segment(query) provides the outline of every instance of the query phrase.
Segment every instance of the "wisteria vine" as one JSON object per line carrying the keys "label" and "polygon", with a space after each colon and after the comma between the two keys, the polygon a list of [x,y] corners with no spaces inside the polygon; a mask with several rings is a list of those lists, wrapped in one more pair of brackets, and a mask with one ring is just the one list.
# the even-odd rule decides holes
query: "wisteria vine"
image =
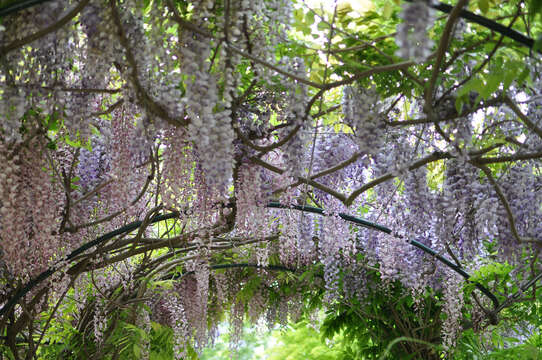
{"label": "wisteria vine", "polygon": [[[418,338],[403,348],[429,359],[454,354],[467,327],[482,333],[508,321],[511,310],[539,305],[542,197],[542,105],[540,56],[533,50],[535,42],[514,29],[540,30],[534,13],[527,22],[522,5],[508,4],[494,11],[500,15],[498,22],[474,13],[484,6],[460,0],[453,6],[425,0],[407,1],[400,5],[374,0],[373,7],[362,10],[335,3],[335,9],[314,9],[305,2],[277,0],[249,1],[30,0],[0,8],[0,159],[5,168],[0,175],[0,346],[17,359],[53,350],[55,331],[66,330],[85,356],[105,356],[114,351],[114,340],[129,332],[142,359],[162,350],[178,359],[193,356],[217,339],[220,324],[228,319],[233,353],[242,335],[244,320],[284,325],[325,306],[331,314],[346,307],[358,316],[375,296],[409,298],[393,309],[419,314],[416,324],[405,325],[400,314],[393,312],[391,328]],[[167,328],[172,345],[158,351],[151,337]]]}

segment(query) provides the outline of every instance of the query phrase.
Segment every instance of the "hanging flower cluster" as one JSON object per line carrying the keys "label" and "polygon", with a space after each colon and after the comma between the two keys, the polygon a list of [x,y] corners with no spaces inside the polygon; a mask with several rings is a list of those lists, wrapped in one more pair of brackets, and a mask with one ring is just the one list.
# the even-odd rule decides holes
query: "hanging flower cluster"
{"label": "hanging flower cluster", "polygon": [[295,267],[304,266],[308,266],[316,260],[317,254],[316,246],[314,242],[314,238],[316,234],[314,224],[315,220],[312,215],[290,211],[282,211],[278,214],[281,227],[279,238],[279,255],[282,263],[289,266]]}
{"label": "hanging flower cluster", "polygon": [[[3,55],[0,67],[0,213],[0,306],[25,286],[24,281],[55,272],[48,280],[49,291],[33,310],[36,314],[52,300],[61,299],[71,280],[79,279],[72,297],[88,309],[78,325],[93,328],[92,345],[103,346],[117,325],[111,315],[142,307],[131,322],[152,333],[151,319],[173,329],[175,358],[187,358],[191,349],[201,350],[218,336],[217,326],[228,312],[233,349],[241,336],[245,319],[284,325],[299,318],[306,299],[305,282],[331,307],[343,302],[363,303],[371,292],[398,288],[414,297],[416,311],[422,311],[428,287],[434,288],[432,303],[442,300],[444,317],[434,319],[433,326],[441,328],[443,342],[451,351],[458,337],[464,309],[472,305],[463,296],[464,279],[412,244],[428,246],[467,269],[475,269],[493,244],[508,262],[518,264],[541,244],[542,186],[540,162],[542,111],[537,87],[509,85],[509,97],[536,95],[517,106],[499,107],[500,95],[477,104],[481,113],[458,116],[449,80],[437,78],[434,100],[438,121],[424,118],[420,94],[426,71],[407,71],[410,61],[378,67],[367,60],[368,72],[351,71],[349,61],[362,54],[336,40],[352,29],[331,18],[329,53],[337,58],[324,62],[319,53],[288,40],[292,2],[287,0],[223,1],[164,2],[91,0],[64,26]],[[429,1],[416,0],[403,5],[396,37],[399,56],[419,62],[426,60],[434,44],[426,34],[434,19]],[[2,20],[0,48],[57,23],[61,14],[76,2],[51,1]],[[25,321],[24,305],[31,304],[34,292],[21,299],[0,321],[1,331],[11,337],[10,325]],[[391,228],[378,233],[344,221],[339,212],[352,214]],[[326,12],[297,10],[296,22],[322,15],[321,25],[326,25]],[[31,339],[44,322],[31,320],[19,334]],[[402,70],[413,83],[394,89],[400,78],[384,69]],[[390,49],[372,40],[362,52],[382,51],[377,60]],[[443,62],[442,67],[455,76],[467,66],[461,60],[461,69]],[[326,83],[314,80],[325,66]],[[269,210],[269,201],[280,201],[280,209]],[[474,110],[474,104],[463,107],[462,112]],[[533,259],[532,274],[540,266]]]}
{"label": "hanging flower cluster", "polygon": [[402,4],[403,9],[399,16],[404,21],[397,25],[397,29],[396,42],[399,48],[397,55],[406,59],[411,59],[417,62],[422,62],[430,55],[434,42],[427,37],[427,29],[431,27],[434,21],[434,11],[428,6],[428,2],[433,0],[415,0],[411,2],[406,2]]}
{"label": "hanging flower cluster", "polygon": [[232,143],[234,135],[231,125],[231,110],[227,109],[220,101],[215,77],[207,71],[208,64],[206,60],[210,51],[210,44],[204,39],[200,39],[197,34],[191,34],[186,37],[185,44],[182,48],[183,60],[183,72],[190,75],[191,79],[186,82],[186,95],[183,100],[186,104],[186,108],[191,120],[188,129],[191,139],[194,144],[197,156],[204,173],[206,183],[222,192],[227,188],[232,175],[233,147]]}
{"label": "hanging flower cluster", "polygon": [[[92,190],[103,182],[107,180],[107,176],[111,168],[111,156],[109,149],[110,136],[106,136],[105,131],[99,136],[93,136],[90,140],[91,150],[84,148],[81,149],[79,155],[79,160],[76,171],[79,178],[79,182],[78,184],[81,188],[81,193],[85,193]],[[108,128],[102,127],[102,131]]]}
{"label": "hanging flower cluster", "polygon": [[[291,136],[291,132],[296,131],[287,143],[283,153],[283,158],[290,173],[293,177],[303,175],[304,169],[303,165],[306,154],[305,146],[308,139],[307,133],[312,127],[312,119],[305,112],[305,105],[307,102],[307,86],[303,84],[294,82],[289,84],[284,94],[286,98],[285,111],[282,115],[285,122],[291,124],[282,132],[283,136]],[[288,64],[287,69],[296,75],[303,77],[305,76],[305,66],[303,60],[299,58],[294,58],[291,64]]]}
{"label": "hanging flower cluster", "polygon": [[462,318],[462,314],[461,310],[464,305],[463,292],[462,285],[463,281],[462,276],[449,270],[446,273],[446,287],[444,287],[444,312],[446,315],[446,319],[442,326],[442,333],[444,340],[443,342],[446,349],[450,349],[454,347],[458,337],[462,330],[460,322]]}
{"label": "hanging flower cluster", "polygon": [[187,355],[187,343],[192,337],[192,332],[188,323],[186,313],[179,295],[173,291],[171,291],[162,295],[161,300],[157,303],[157,307],[154,312],[160,314],[165,324],[169,325],[173,329],[174,343],[173,351],[176,360],[184,359]]}
{"label": "hanging flower cluster", "polygon": [[344,118],[344,122],[354,130],[355,136],[355,141],[358,146],[360,151],[367,154],[373,154],[377,152],[385,142],[384,129],[384,122],[380,113],[379,96],[374,88],[367,89],[363,89],[357,86],[344,86],[343,91],[342,107]]}
{"label": "hanging flower cluster", "polygon": [[7,143],[8,142],[19,142],[23,139],[20,133],[20,128],[22,124],[21,119],[26,111],[27,107],[26,102],[26,94],[24,94],[22,90],[4,86],[0,87],[0,116],[3,120],[1,125],[0,132]]}
{"label": "hanging flower cluster", "polygon": [[[354,137],[346,134],[323,134],[316,139],[313,163],[312,174],[316,174],[321,171],[328,170],[338,164],[351,159],[356,155],[358,148]],[[356,161],[344,168],[327,175],[319,178],[318,181],[323,184],[332,187],[336,184],[343,184],[344,189],[352,188],[363,183],[365,177],[363,171],[366,167],[367,157],[359,156],[361,159]],[[326,205],[332,201],[332,196],[323,191],[314,188],[315,195]]]}
{"label": "hanging flower cluster", "polygon": [[[14,153],[0,142],[0,160],[4,164],[4,168],[0,175],[0,228],[2,229],[0,246],[3,259],[7,260],[6,265],[13,276],[27,279],[45,270],[58,255],[61,249],[60,239],[57,235],[59,224],[60,206],[63,202],[57,186],[51,182],[50,168],[44,154],[37,154],[23,148]],[[41,148],[40,144],[35,141],[31,143],[36,147]]]}
{"label": "hanging flower cluster", "polygon": [[113,121],[111,125],[112,138],[111,149],[113,156],[111,160],[111,182],[107,187],[107,195],[105,203],[108,205],[108,212],[113,213],[128,208],[137,213],[137,208],[132,206],[142,188],[145,181],[146,169],[138,167],[137,159],[139,154],[134,154],[131,150],[136,148],[130,144],[134,141],[141,141],[134,136],[137,134],[135,126],[128,117],[119,114]]}
{"label": "hanging flower cluster", "polygon": [[[262,239],[270,233],[267,219],[267,211],[265,207],[268,201],[263,184],[261,176],[261,170],[256,166],[244,165],[239,170],[239,174],[236,189],[236,225],[239,232],[244,235]],[[266,244],[260,244],[256,243],[254,247],[258,265],[267,265],[268,257],[268,248]]]}
{"label": "hanging flower cluster", "polygon": [[336,204],[330,208],[330,214],[322,219],[318,250],[319,260],[324,264],[324,275],[325,285],[328,292],[328,302],[337,295],[339,287],[339,274],[341,270],[341,263],[351,263],[351,257],[355,252],[355,243],[350,235],[348,224],[343,221],[338,215],[339,210],[343,210]]}
{"label": "hanging flower cluster", "polygon": [[162,200],[166,207],[174,209],[183,209],[189,206],[192,193],[191,189],[193,186],[191,179],[194,163],[193,152],[188,141],[188,136],[183,128],[174,128],[172,127],[164,132],[164,148],[163,175],[164,179],[161,191]]}

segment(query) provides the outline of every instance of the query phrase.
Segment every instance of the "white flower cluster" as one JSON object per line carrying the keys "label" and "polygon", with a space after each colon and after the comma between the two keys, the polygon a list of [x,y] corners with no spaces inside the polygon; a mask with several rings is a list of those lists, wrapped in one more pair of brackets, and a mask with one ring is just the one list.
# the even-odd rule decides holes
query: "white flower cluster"
{"label": "white flower cluster", "polygon": [[[59,43],[55,44],[55,50],[64,49],[65,55],[58,54],[56,60],[47,52],[39,62],[44,66],[50,66],[56,63],[63,67],[56,70],[59,74],[68,74],[73,76],[66,76],[62,79],[66,87],[89,89],[95,89],[106,88],[109,80],[109,74],[112,61],[121,59],[122,49],[110,30],[111,16],[109,9],[102,1],[92,0],[81,12],[79,25],[82,32],[74,32],[73,37],[63,43],[62,38],[58,39]],[[91,129],[88,124],[93,112],[97,111],[101,102],[100,94],[89,92],[62,92],[56,91],[49,105],[52,109],[61,108],[64,112],[63,122],[72,138],[79,136],[83,139],[88,139],[91,135]],[[71,73],[71,69],[66,65],[72,62],[80,63],[80,72],[75,76]],[[50,75],[53,69],[43,73],[49,78],[43,78],[39,83],[51,83]],[[54,83],[58,83],[57,78]]]}
{"label": "white flower cluster", "polygon": [[[303,160],[306,155],[305,147],[307,140],[307,135],[312,123],[311,117],[305,114],[305,106],[307,102],[307,86],[298,82],[287,82],[284,95],[286,100],[284,113],[282,115],[283,119],[291,125],[285,128],[283,132],[283,136],[287,136],[295,127],[299,126],[300,128],[285,146],[283,157],[286,163],[287,168],[292,176],[299,176],[303,175]],[[286,68],[287,71],[301,77],[305,77],[305,65],[302,59],[298,58],[293,58]]]}
{"label": "white flower cluster", "polygon": [[280,226],[280,230],[278,246],[278,252],[281,263],[287,266],[297,268],[301,266],[307,266],[313,263],[317,258],[317,250],[313,238],[315,235],[315,228],[314,224],[315,220],[313,215],[295,210],[281,210],[276,213]]}
{"label": "white flower cluster", "polygon": [[[8,260],[6,265],[13,276],[22,279],[32,278],[46,269],[56,259],[60,252],[60,237],[56,236],[58,224],[59,205],[62,201],[50,180],[50,168],[46,158],[38,151],[31,151],[21,147],[17,154],[13,154],[8,147],[0,141],[0,161],[3,167],[0,173],[0,227],[3,231],[0,235],[0,246],[3,259]],[[28,142],[29,149],[38,149],[43,145],[35,139]]]}
{"label": "white flower cluster", "polygon": [[94,331],[94,336],[97,344],[101,345],[104,339],[104,336],[108,326],[107,321],[108,320],[106,310],[106,303],[104,299],[99,299],[96,303],[94,311],[93,323]]}
{"label": "white flower cluster", "polygon": [[[136,326],[141,329],[145,331],[146,334],[150,334],[152,329],[150,314],[146,304],[142,304],[138,309],[136,317]],[[141,359],[146,360],[150,358],[150,346],[151,346],[149,338],[146,337],[142,339],[140,345],[141,355]]]}
{"label": "white flower cluster", "polygon": [[165,306],[169,311],[169,324],[173,330],[174,344],[173,348],[175,359],[185,359],[187,355],[187,343],[191,337],[191,331],[187,320],[186,313],[181,301],[178,299],[178,295],[172,292],[169,296],[166,297]]}
{"label": "white flower cluster", "polygon": [[369,154],[374,154],[379,151],[385,140],[384,135],[384,122],[380,114],[380,106],[379,97],[375,89],[362,89],[356,86],[347,86],[343,88],[343,108],[344,122],[354,130],[355,135],[355,139],[360,151]]}
{"label": "white flower cluster", "polygon": [[[30,47],[23,47],[11,51],[5,55],[7,63],[18,64],[10,68],[9,74],[0,74],[0,78],[5,76],[7,84],[25,89],[24,91],[18,90],[19,94],[11,94],[10,97],[14,102],[23,92],[26,99],[26,104],[30,105],[44,117],[58,110],[71,94],[64,93],[60,96],[53,92],[53,97],[50,90],[41,89],[40,86],[49,87],[63,86],[70,87],[78,76],[73,76],[72,65],[79,64],[83,62],[78,51],[79,35],[76,31],[77,27],[70,24],[46,35],[32,42]],[[7,17],[3,23],[6,29],[5,33],[1,36],[5,45],[35,33],[57,22],[60,16],[69,5],[69,1],[51,1],[28,8]],[[15,119],[11,119],[9,124],[18,130]],[[18,135],[8,129],[6,136]],[[70,119],[63,119],[67,127],[71,123]],[[17,107],[10,106],[10,116]],[[5,115],[2,110],[1,115]]]}
{"label": "white flower cluster", "polygon": [[447,316],[442,326],[443,346],[444,344],[445,349],[450,349],[454,347],[458,336],[462,330],[460,322],[462,317],[461,311],[464,303],[462,286],[464,282],[463,278],[458,274],[449,269],[445,270],[446,276],[446,286],[443,287],[444,297],[444,312]]}
{"label": "white flower cluster", "polygon": [[182,210],[188,205],[194,188],[191,179],[193,164],[194,160],[192,152],[188,145],[188,137],[184,128],[179,127],[177,128],[171,127],[164,132],[164,144],[165,148],[163,154],[163,176],[164,182],[161,191],[162,200],[167,208]]}
{"label": "white flower cluster", "polygon": [[279,256],[281,263],[287,266],[295,266],[297,262],[297,247],[296,241],[298,233],[297,220],[294,216],[293,210],[283,210],[277,213],[282,228],[279,237]]}
{"label": "white flower cluster", "polygon": [[[263,237],[267,235],[269,229],[267,217],[266,202],[266,194],[262,192],[262,188],[261,169],[256,166],[244,165],[239,169],[239,177],[236,186],[236,200],[237,212],[236,225],[241,234],[256,237]],[[258,265],[267,265],[268,261],[268,250],[267,246],[262,247],[262,244],[257,244],[254,249]]]}
{"label": "white flower cluster", "polygon": [[386,234],[378,234],[378,241],[377,254],[379,258],[380,264],[379,270],[382,278],[385,281],[391,282],[399,278],[399,266],[401,261],[401,257],[404,253],[405,247],[408,246],[405,242],[394,236]]}
{"label": "white flower cluster", "polygon": [[71,138],[76,139],[78,135],[83,139],[89,139],[91,136],[91,129],[88,125],[88,119],[91,117],[92,109],[90,105],[92,96],[88,94],[74,94],[70,97],[59,101],[58,104],[62,106],[64,111],[65,125]]}
{"label": "white flower cluster", "polygon": [[202,350],[207,344],[208,339],[207,332],[207,305],[209,301],[209,284],[210,272],[209,263],[203,259],[197,259],[187,266],[187,269],[193,268],[197,284],[197,290],[199,298],[197,303],[199,304],[199,318],[196,324],[192,324],[196,329],[195,339],[197,348]]}
{"label": "white flower cluster", "polygon": [[[164,39],[164,34],[162,29],[168,26],[167,22],[168,17],[162,16],[158,7],[152,7],[150,17],[153,21],[149,27],[149,31],[146,31],[143,19],[143,11],[135,1],[130,11],[122,11],[123,26],[125,30],[130,49],[136,63],[137,79],[129,79],[133,81],[138,80],[145,94],[156,104],[167,113],[168,118],[180,119],[184,111],[183,104],[180,100],[181,92],[178,85],[181,81],[181,76],[175,68],[176,52],[173,48],[176,43],[175,39]],[[149,108],[152,119],[163,120],[158,118],[155,109]],[[155,122],[155,127],[160,128],[166,121]],[[142,89],[135,89],[138,93]]]}
{"label": "white flower cluster", "polygon": [[193,34],[190,38],[185,39],[185,44],[181,50],[183,55],[182,72],[193,78],[186,81],[186,94],[183,100],[186,105],[187,112],[190,117],[190,123],[188,127],[190,137],[194,144],[197,155],[204,172],[207,185],[224,192],[226,190],[232,176],[233,150],[233,143],[234,133],[231,124],[231,110],[227,109],[220,101],[215,77],[207,71],[208,66],[207,59],[210,52],[210,43],[202,39],[198,39],[197,35]]}
{"label": "white flower cluster", "polygon": [[18,89],[12,87],[2,86],[0,89],[0,118],[2,118],[0,133],[6,142],[19,142],[22,140],[20,131],[21,123],[21,119],[26,111],[27,102],[24,92]]}
{"label": "white flower cluster", "polygon": [[339,275],[341,264],[349,263],[351,254],[355,253],[355,243],[350,235],[348,224],[338,216],[338,210],[342,208],[337,204],[329,207],[333,210],[337,210],[322,218],[319,246],[319,258],[324,266],[324,274],[325,286],[328,292],[326,296],[327,301],[334,299],[338,292],[339,288]]}
{"label": "white flower cluster", "polygon": [[229,23],[225,24],[223,18],[217,19],[220,25],[224,30],[224,35],[228,43],[220,48],[218,67],[222,73],[223,99],[224,107],[231,108],[231,103],[235,95],[241,77],[241,73],[237,71],[237,66],[242,62],[242,57],[228,48],[229,44],[240,47],[244,50],[248,48],[252,51],[250,40],[250,33],[252,22],[258,8],[258,1],[239,1],[230,3],[229,14]]}
{"label": "white flower cluster", "polygon": [[404,2],[402,11],[399,16],[404,21],[397,26],[396,42],[399,47],[397,55],[406,59],[411,59],[417,62],[422,62],[429,56],[434,43],[427,36],[427,29],[432,26],[434,19],[434,10],[428,6],[427,0],[415,0],[412,2]]}
{"label": "white flower cluster", "polygon": [[313,217],[302,212],[299,215],[299,219],[297,223],[298,228],[297,235],[297,242],[296,246],[298,254],[298,262],[297,267],[302,266],[308,266],[312,264],[316,259],[317,254],[315,244],[313,240],[314,232],[314,221]]}
{"label": "white flower cluster", "polygon": [[122,59],[123,49],[110,30],[110,25],[113,21],[109,7],[102,2],[97,0],[93,0],[83,10],[81,14],[81,26],[86,36],[86,44],[85,59],[82,70],[83,76],[83,87],[94,88],[106,87],[107,83],[107,76],[113,59],[119,61]]}
{"label": "white flower cluster", "polygon": [[266,16],[268,25],[268,36],[270,40],[270,48],[274,48],[278,44],[287,38],[287,32],[289,29],[291,21],[292,9],[292,1],[286,0],[270,0],[266,2],[269,10],[265,14]]}
{"label": "white flower cluster", "polygon": [[475,207],[477,210],[475,216],[475,224],[477,233],[483,235],[484,237],[491,238],[495,237],[498,232],[497,229],[497,222],[499,205],[499,201],[496,196],[488,196],[490,197],[480,199],[477,203]]}
{"label": "white flower cluster", "polygon": [[[254,56],[264,61],[274,62],[276,56],[274,56],[276,45],[283,41],[287,38],[286,31],[289,27],[290,19],[291,2],[284,0],[274,0],[268,1],[256,0],[252,1],[245,0],[231,3],[230,16],[230,23],[228,29],[229,41]],[[271,79],[272,73],[270,69],[257,63],[253,64],[255,71],[255,75],[263,81],[268,83]],[[237,55],[229,53],[226,61],[232,63],[237,63],[241,60]],[[232,75],[236,76],[235,71]]]}
{"label": "white flower cluster", "polygon": [[415,238],[418,236],[423,236],[427,230],[427,224],[431,219],[431,209],[434,204],[434,197],[427,184],[427,168],[420,168],[408,172],[404,179],[405,197],[404,204],[408,210],[407,216],[409,223],[407,230],[410,237]]}
{"label": "white flower cluster", "polygon": [[[58,16],[64,11],[66,5],[68,5],[68,1],[48,1],[24,9],[3,19],[4,34],[6,43],[29,36],[46,27],[54,23],[58,20]],[[40,45],[46,45],[48,42],[39,40]],[[51,34],[47,36],[55,36],[55,33]],[[34,45],[38,45],[35,41]]]}

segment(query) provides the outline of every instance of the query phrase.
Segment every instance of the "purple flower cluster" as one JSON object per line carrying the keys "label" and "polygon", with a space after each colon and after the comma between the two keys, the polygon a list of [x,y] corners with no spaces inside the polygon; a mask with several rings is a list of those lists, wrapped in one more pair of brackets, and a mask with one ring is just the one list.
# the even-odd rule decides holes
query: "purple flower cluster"
{"label": "purple flower cluster", "polygon": [[[321,171],[327,170],[335,166],[340,163],[349,159],[357,153],[357,146],[352,137],[348,134],[340,133],[334,134],[329,132],[323,134],[316,139],[316,143],[313,162],[312,174],[316,174]],[[318,182],[328,186],[335,187],[336,184],[340,184],[345,188],[358,186],[363,183],[364,178],[363,171],[365,169],[364,160],[356,161],[344,168],[327,175],[318,178]],[[330,199],[330,195],[317,189],[314,189],[315,195],[326,204]]]}
{"label": "purple flower cluster", "polygon": [[206,346],[208,338],[207,329],[207,314],[208,312],[207,305],[209,301],[209,278],[210,274],[209,263],[203,259],[197,259],[187,266],[187,269],[193,269],[195,278],[197,283],[197,290],[198,298],[196,300],[199,305],[199,314],[197,322],[192,324],[195,328],[196,332],[195,336],[196,344],[195,342],[196,348],[202,349]]}
{"label": "purple flower cluster", "polygon": [[[542,192],[540,188],[541,182],[534,169],[530,164],[524,164],[523,166],[519,165],[512,167],[500,183],[503,192],[507,199],[510,208],[514,217],[515,226],[519,236],[527,239],[540,240],[542,227],[538,220],[542,215],[542,211],[539,206],[542,202]],[[498,233],[500,251],[505,258],[511,263],[517,263],[521,256],[522,248],[517,246],[517,240],[513,234],[507,212],[503,204],[499,200],[499,204],[496,213],[496,225]]]}
{"label": "purple flower cluster", "polygon": [[281,229],[279,237],[279,257],[281,262],[287,266],[295,266],[297,263],[297,252],[296,241],[299,228],[298,229],[294,213],[290,210],[286,210],[278,213],[279,220],[281,225]]}
{"label": "purple flower cluster", "polygon": [[103,135],[91,137],[91,149],[90,151],[85,148],[81,148],[79,156],[79,162],[77,166],[76,173],[79,178],[78,184],[81,188],[83,194],[93,189],[106,180],[108,174],[111,168],[111,154],[109,151],[109,140]]}
{"label": "purple flower cluster", "polygon": [[312,264],[316,259],[316,249],[315,244],[313,239],[314,233],[314,220],[312,216],[305,214],[301,213],[299,216],[296,249],[297,247],[297,262],[297,266],[308,266]]}
{"label": "purple flower cluster", "polygon": [[[239,170],[239,175],[235,190],[236,192],[236,205],[237,209],[236,224],[237,230],[242,234],[259,238],[266,236],[269,232],[267,213],[265,206],[267,202],[266,193],[262,189],[261,169],[256,166],[247,164],[242,166]],[[258,244],[253,248],[256,253],[257,263],[260,265],[267,265],[268,249],[266,244]]]}
{"label": "purple flower cluster", "polygon": [[478,253],[482,238],[472,231],[476,229],[474,222],[476,211],[476,205],[486,198],[481,194],[494,194],[493,190],[485,185],[481,184],[479,180],[479,170],[468,163],[456,159],[452,159],[446,163],[445,178],[443,188],[443,193],[439,203],[441,209],[443,218],[443,224],[439,238],[444,242],[457,246],[460,251],[457,256],[469,258]]}

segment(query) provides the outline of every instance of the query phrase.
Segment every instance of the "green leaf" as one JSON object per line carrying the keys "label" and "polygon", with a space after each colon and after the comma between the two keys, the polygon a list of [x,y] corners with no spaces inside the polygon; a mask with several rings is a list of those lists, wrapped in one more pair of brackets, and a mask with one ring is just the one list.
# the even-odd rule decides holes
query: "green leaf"
{"label": "green leaf", "polygon": [[525,66],[523,70],[518,77],[517,81],[518,85],[519,86],[523,84],[526,80],[529,80],[530,71],[528,66]]}
{"label": "green leaf", "polygon": [[138,344],[135,344],[134,342],[133,347],[133,352],[136,358],[139,359],[141,356],[141,349]]}
{"label": "green leaf", "polygon": [[340,1],[337,5],[337,13],[339,17],[343,17],[353,10],[351,4],[348,2],[344,1]]}
{"label": "green leaf", "polygon": [[538,35],[536,40],[533,46],[533,51],[541,51],[542,49],[542,33]]}
{"label": "green leaf", "polygon": [[166,290],[170,290],[173,288],[174,282],[173,280],[159,280],[157,281],[152,281],[150,284],[150,289],[152,289],[161,288]]}
{"label": "green leaf", "polygon": [[311,271],[305,271],[299,278],[300,281],[302,281],[306,279],[311,279],[313,275],[313,272]]}
{"label": "green leaf", "polygon": [[504,71],[505,71],[503,75],[503,90],[507,90],[515,79],[517,75],[517,69],[512,66],[514,65],[510,66],[506,66]]}
{"label": "green leaf", "polygon": [[55,150],[57,149],[57,145],[55,141],[51,140],[53,141],[49,141],[46,146],[47,146],[47,148],[51,150]]}
{"label": "green leaf", "polygon": [[468,95],[471,91],[474,91],[479,93],[483,90],[484,86],[485,86],[483,81],[479,78],[473,78],[470,80],[459,89],[457,93],[459,97],[464,95]]}
{"label": "green leaf", "polygon": [[502,77],[501,73],[499,72],[493,72],[487,79],[486,85],[485,88],[485,99],[489,98],[495,91],[497,91],[501,83]]}
{"label": "green leaf", "polygon": [[542,14],[542,0],[530,0],[529,5],[529,16],[532,18],[536,17],[536,15]]}
{"label": "green leaf", "polygon": [[315,16],[314,12],[310,11],[305,15],[305,23],[309,26],[313,25],[315,22]]}
{"label": "green leaf", "polygon": [[66,136],[65,139],[66,143],[71,146],[75,148],[80,148],[81,146],[81,142],[79,140],[73,141],[71,140],[69,136]]}
{"label": "green leaf", "polygon": [[299,9],[295,9],[293,13],[294,17],[294,19],[298,22],[303,22],[304,16],[303,10],[300,7]]}
{"label": "green leaf", "polygon": [[143,1],[145,12],[147,12],[148,11],[151,3],[151,0],[145,0]]}
{"label": "green leaf", "polygon": [[386,2],[384,5],[382,12],[382,15],[384,19],[390,19],[393,13],[393,6],[391,2]]}
{"label": "green leaf", "polygon": [[280,122],[278,120],[277,114],[276,112],[272,112],[270,116],[270,117],[269,121],[271,125],[276,126],[280,124]]}
{"label": "green leaf", "polygon": [[326,22],[322,21],[320,21],[317,26],[317,29],[321,31],[324,31],[328,29],[329,27],[329,26]]}
{"label": "green leaf", "polygon": [[482,13],[485,14],[489,11],[490,6],[489,4],[489,0],[478,0],[478,6]]}
{"label": "green leaf", "polygon": [[52,131],[54,132],[58,131],[59,125],[59,119],[56,113],[53,113],[48,117],[47,126],[48,131]]}

